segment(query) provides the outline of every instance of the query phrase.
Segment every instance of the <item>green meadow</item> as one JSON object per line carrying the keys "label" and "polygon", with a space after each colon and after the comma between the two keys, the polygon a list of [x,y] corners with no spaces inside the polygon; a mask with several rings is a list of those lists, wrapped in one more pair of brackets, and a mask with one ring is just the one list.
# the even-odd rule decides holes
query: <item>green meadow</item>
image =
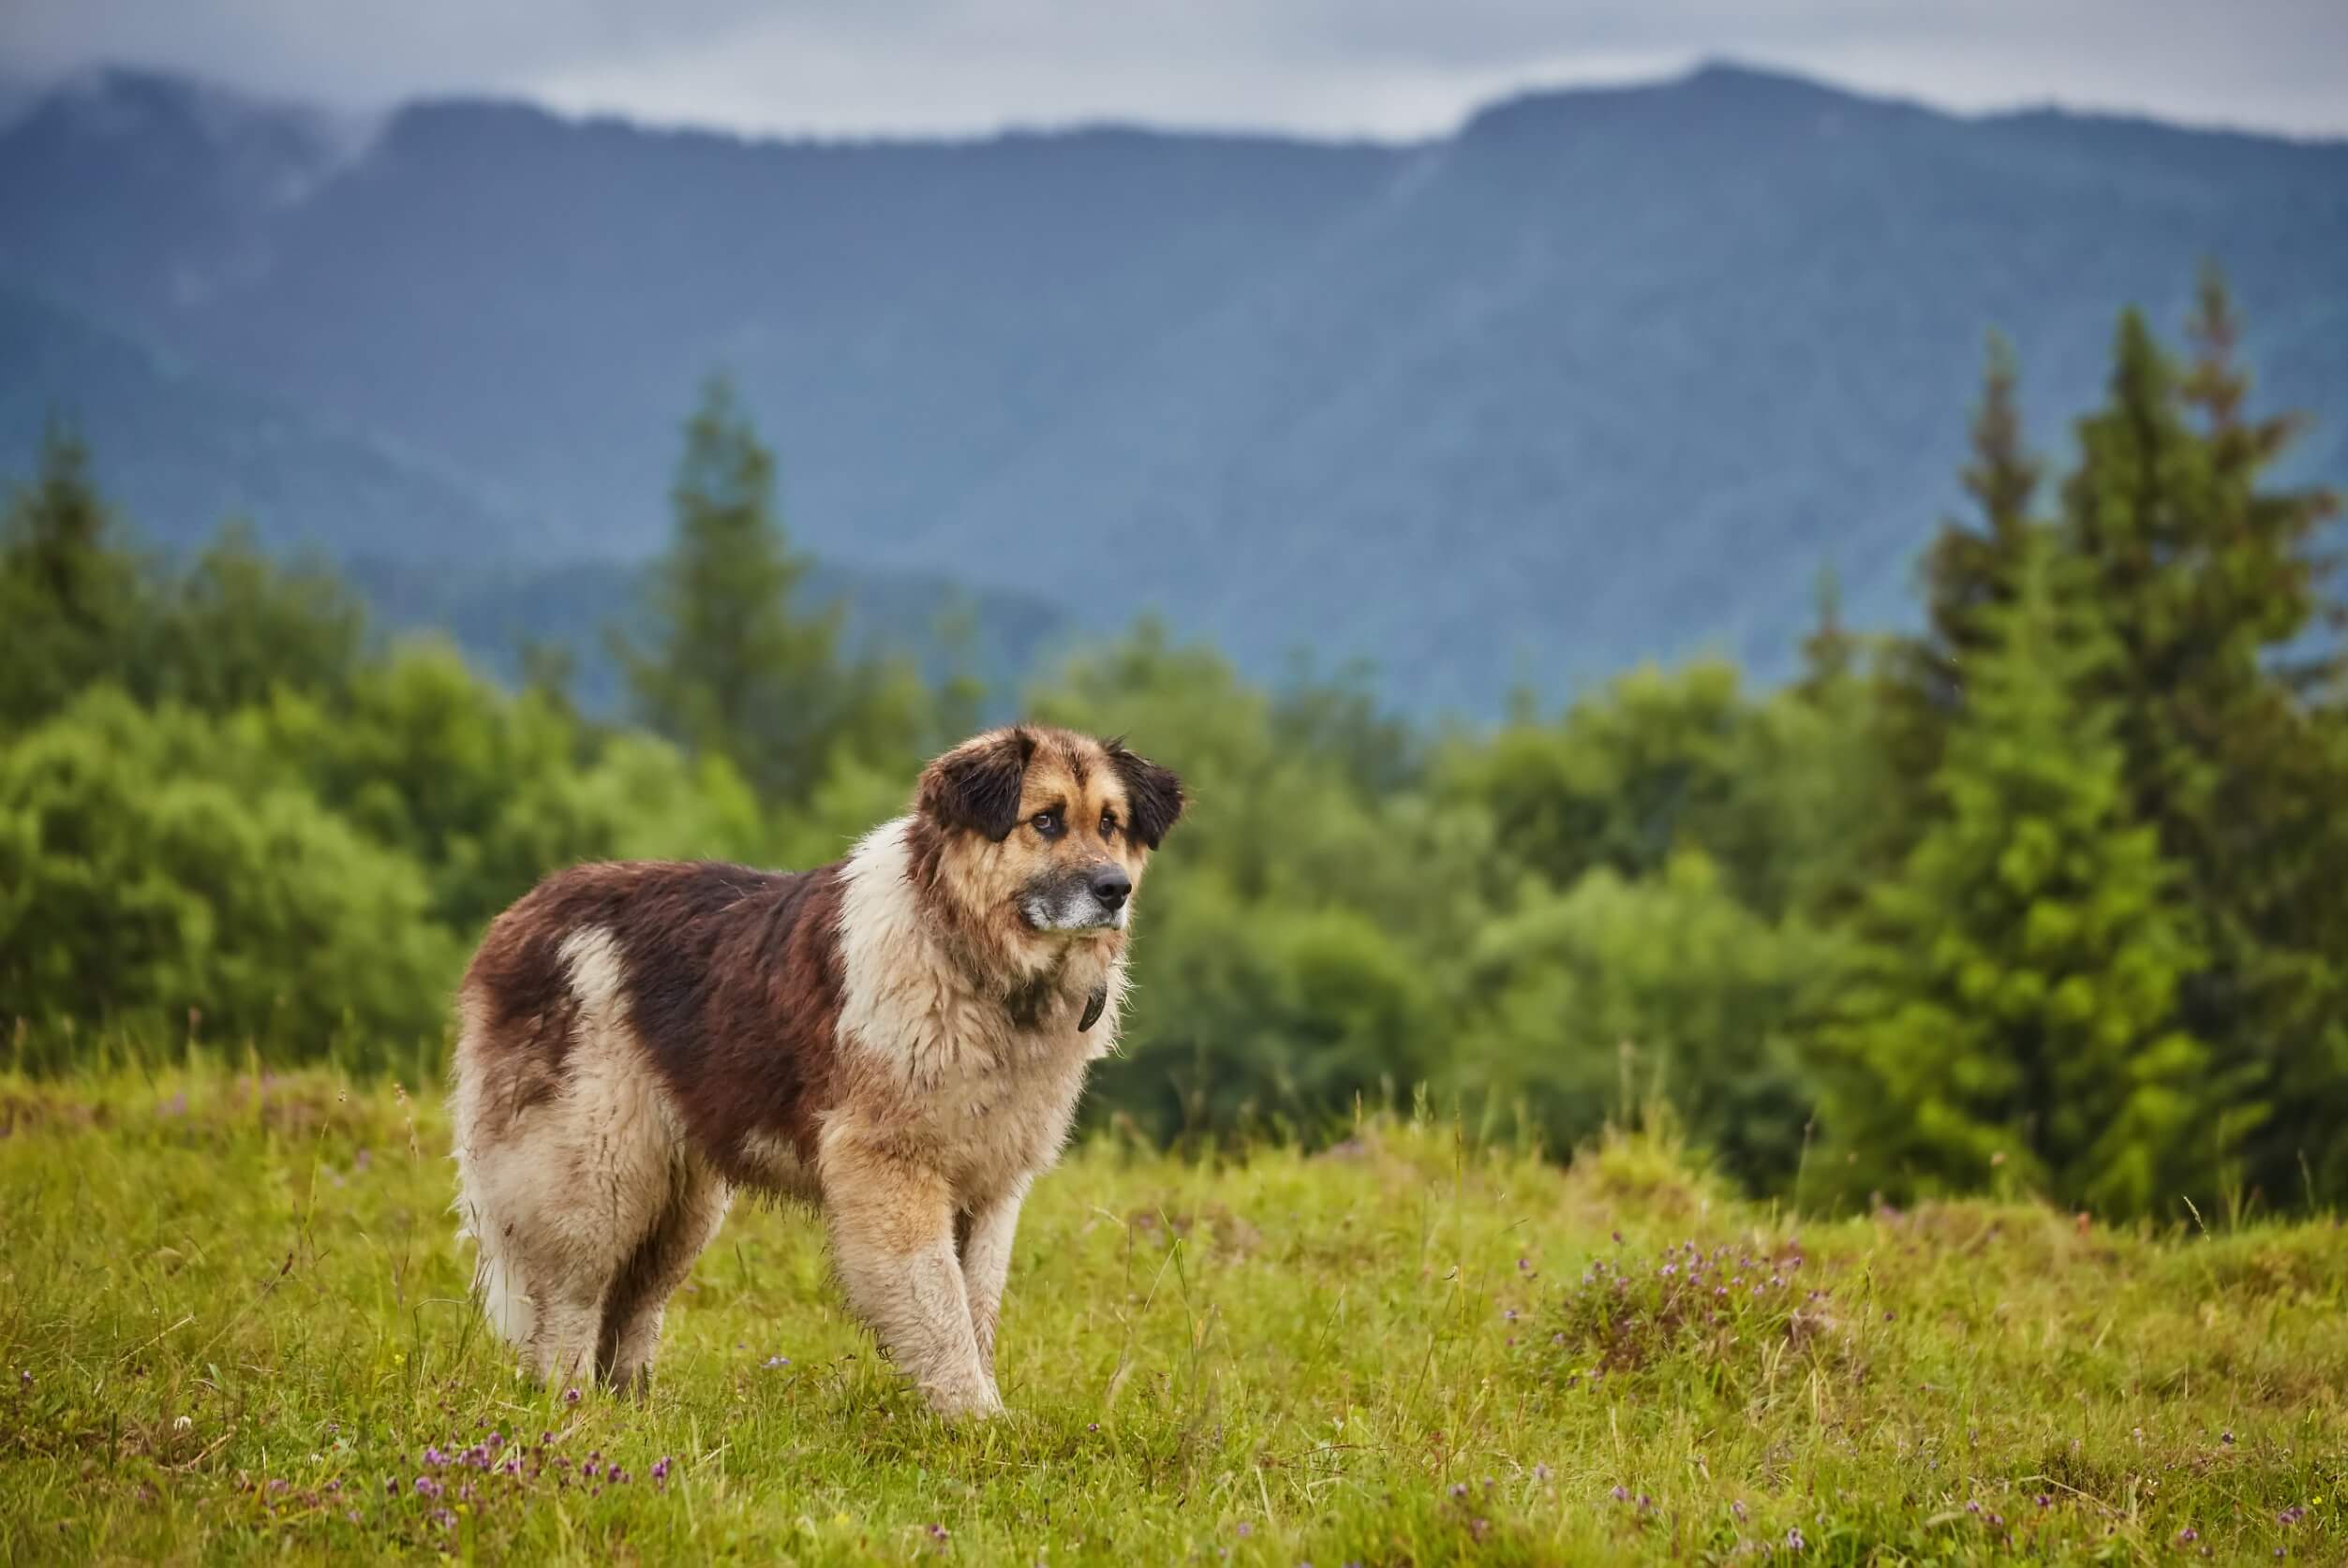
{"label": "green meadow", "polygon": [[2348,1561],[2348,1253],[2334,1218],[2106,1227],[2018,1194],[1838,1214],[1739,1199],[1684,1157],[1668,1131],[1607,1134],[1566,1162],[1474,1140],[1434,1117],[1370,1116],[1324,1151],[1253,1146],[1184,1160],[1101,1134],[1039,1184],[1018,1244],[1002,1356],[1006,1418],[956,1428],[929,1417],[841,1309],[811,1218],[743,1201],[673,1306],[656,1387],[644,1403],[520,1382],[468,1302],[468,1261],[453,1235],[448,1127],[437,1089],[196,1065],[0,1082],[0,1557],[10,1562],[343,1561],[1413,1564],[1464,1562],[2126,1562]]}

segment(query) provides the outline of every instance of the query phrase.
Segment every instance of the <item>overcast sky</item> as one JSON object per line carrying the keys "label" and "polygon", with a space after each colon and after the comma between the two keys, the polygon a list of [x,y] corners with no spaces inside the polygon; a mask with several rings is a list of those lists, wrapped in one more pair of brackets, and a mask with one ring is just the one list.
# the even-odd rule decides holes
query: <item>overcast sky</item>
{"label": "overcast sky", "polygon": [[366,109],[417,94],[483,91],[530,97],[558,108],[762,131],[844,133],[970,131],[1099,119],[1404,137],[1444,131],[1478,104],[1523,86],[1658,77],[1705,58],[1734,57],[1966,110],[2046,102],[2308,134],[2348,135],[2348,0],[0,0],[0,75],[38,79],[102,61],[180,68],[245,88]]}

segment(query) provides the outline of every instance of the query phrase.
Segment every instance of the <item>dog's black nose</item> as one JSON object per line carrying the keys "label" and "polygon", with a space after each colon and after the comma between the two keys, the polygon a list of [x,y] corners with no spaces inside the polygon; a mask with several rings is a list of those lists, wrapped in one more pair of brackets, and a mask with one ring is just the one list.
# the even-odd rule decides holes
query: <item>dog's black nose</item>
{"label": "dog's black nose", "polygon": [[1091,888],[1098,902],[1106,908],[1115,909],[1121,906],[1131,893],[1133,884],[1129,876],[1122,867],[1107,865],[1095,870],[1091,879]]}

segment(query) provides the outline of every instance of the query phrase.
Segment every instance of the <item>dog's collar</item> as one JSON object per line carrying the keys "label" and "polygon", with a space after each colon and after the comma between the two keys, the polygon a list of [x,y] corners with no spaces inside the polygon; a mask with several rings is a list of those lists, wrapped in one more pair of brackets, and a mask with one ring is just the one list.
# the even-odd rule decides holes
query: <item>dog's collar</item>
{"label": "dog's collar", "polygon": [[1089,1031],[1101,1017],[1105,1010],[1107,998],[1107,990],[1106,984],[1095,985],[1090,995],[1077,1026],[1077,1032],[1081,1034]]}

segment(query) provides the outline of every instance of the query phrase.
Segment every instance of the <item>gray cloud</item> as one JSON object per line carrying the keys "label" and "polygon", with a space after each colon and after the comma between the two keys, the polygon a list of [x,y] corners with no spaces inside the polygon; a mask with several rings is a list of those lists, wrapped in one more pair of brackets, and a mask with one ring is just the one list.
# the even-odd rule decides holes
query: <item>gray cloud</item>
{"label": "gray cloud", "polygon": [[249,89],[367,108],[418,94],[484,91],[529,96],[561,108],[753,130],[843,133],[968,131],[1100,118],[1401,137],[1441,131],[1480,102],[1522,86],[1657,76],[1705,57],[1736,56],[1966,110],[2050,101],[2304,133],[2347,135],[2348,7],[2336,0],[1979,0],[1960,6],[1882,0],[7,0],[0,6],[0,70],[43,76],[107,61],[181,68]]}

